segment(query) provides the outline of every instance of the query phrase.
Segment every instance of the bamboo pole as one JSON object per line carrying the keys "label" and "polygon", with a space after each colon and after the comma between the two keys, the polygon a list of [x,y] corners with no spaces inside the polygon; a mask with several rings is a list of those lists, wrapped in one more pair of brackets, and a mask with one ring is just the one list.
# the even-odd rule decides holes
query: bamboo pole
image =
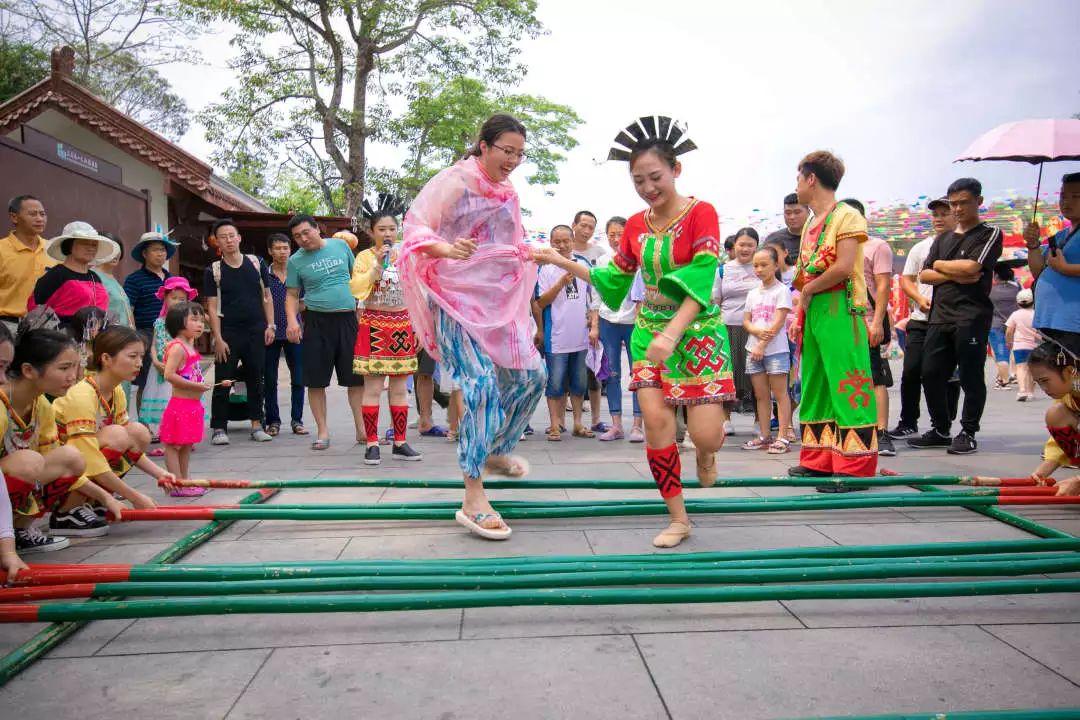
{"label": "bamboo pole", "polygon": [[[719,479],[714,487],[814,487],[828,485],[859,487],[878,487],[902,485],[951,485],[993,487],[1001,486],[1016,487],[1036,485],[1031,478],[1003,478],[972,476],[931,475],[896,475],[883,477],[854,478],[843,476],[816,478],[784,476],[772,476]],[[308,488],[405,488],[428,489],[462,489],[461,479],[363,478],[317,478],[252,480],[205,478],[178,480],[171,484],[183,486],[242,489],[255,488],[303,489]],[[610,490],[655,489],[654,481],[642,479],[616,480],[491,478],[484,481],[485,489],[605,489]],[[686,488],[701,487],[695,480],[683,480]]]}
{"label": "bamboo pole", "polygon": [[451,609],[504,606],[526,606],[741,602],[808,599],[859,599],[1071,593],[1080,591],[1080,579],[1027,579],[972,582],[890,583],[838,583],[758,586],[667,588],[620,588],[497,590],[362,595],[264,596],[226,596],[210,598],[173,598],[150,600],[106,601],[81,603],[15,604],[0,606],[0,622],[68,621],[233,614],[357,612]]}
{"label": "bamboo pole", "polygon": [[[90,619],[59,621],[37,633],[30,639],[0,659],[0,688],[13,678],[84,626]],[[231,525],[232,520],[215,520],[205,526],[192,531],[152,558],[150,562],[166,564],[175,562]],[[261,489],[240,500],[241,504],[255,504],[263,502],[277,493],[278,489]]]}
{"label": "bamboo pole", "polygon": [[230,582],[123,582],[0,589],[0,597],[5,602],[26,602],[55,599],[141,597],[172,597],[367,591],[499,590],[621,586],[752,584],[946,577],[999,577],[1080,572],[1080,556],[1064,559],[1036,559],[1013,561],[926,563],[914,562],[875,563],[850,566],[729,569],[659,569],[609,570],[505,575],[444,575],[385,577],[378,575],[257,580],[237,580]]}

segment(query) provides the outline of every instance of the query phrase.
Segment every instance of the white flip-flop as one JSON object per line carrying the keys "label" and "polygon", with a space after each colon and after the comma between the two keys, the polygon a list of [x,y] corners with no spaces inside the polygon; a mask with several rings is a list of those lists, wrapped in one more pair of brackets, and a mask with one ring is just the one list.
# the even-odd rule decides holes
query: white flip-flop
{"label": "white flip-flop", "polygon": [[455,512],[455,518],[456,522],[468,529],[471,532],[485,539],[498,541],[507,539],[512,535],[512,530],[503,521],[504,529],[492,529],[483,527],[480,523],[490,517],[495,517],[502,521],[500,513],[477,513],[470,517],[461,508]]}

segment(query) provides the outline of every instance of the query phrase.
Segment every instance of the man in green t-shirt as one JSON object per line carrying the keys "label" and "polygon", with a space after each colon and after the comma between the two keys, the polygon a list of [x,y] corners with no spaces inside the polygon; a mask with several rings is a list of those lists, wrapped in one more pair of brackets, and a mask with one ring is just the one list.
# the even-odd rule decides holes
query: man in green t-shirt
{"label": "man in green t-shirt", "polygon": [[[335,238],[324,238],[314,218],[301,214],[293,217],[288,226],[291,237],[300,248],[287,262],[286,295],[287,338],[291,342],[302,342],[303,383],[308,388],[309,404],[317,426],[317,438],[311,443],[314,450],[326,450],[330,445],[327,418],[326,389],[335,370],[338,384],[347,388],[349,405],[353,415],[357,441],[362,439],[362,377],[353,373],[353,355],[358,329],[356,302],[349,289],[354,257],[345,241]],[[304,295],[303,328],[297,320],[301,291]]]}

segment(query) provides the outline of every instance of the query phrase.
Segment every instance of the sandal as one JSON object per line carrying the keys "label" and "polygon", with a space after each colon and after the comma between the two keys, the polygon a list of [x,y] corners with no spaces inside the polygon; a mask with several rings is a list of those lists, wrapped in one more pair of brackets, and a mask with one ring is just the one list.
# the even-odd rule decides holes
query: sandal
{"label": "sandal", "polygon": [[767,454],[784,454],[790,451],[790,441],[782,437],[778,437],[775,441],[770,444],[767,450]]}
{"label": "sandal", "polygon": [[784,427],[781,434],[783,438],[787,440],[789,444],[799,444],[800,438],[791,425]]}
{"label": "sandal", "polygon": [[553,442],[561,442],[561,433],[558,429],[549,428],[546,433],[546,437],[548,441]]}
{"label": "sandal", "polygon": [[311,450],[321,451],[326,450],[330,447],[330,438],[324,439],[318,439],[314,440],[311,444]]}
{"label": "sandal", "polygon": [[[485,468],[490,474],[495,475],[512,478],[518,478],[523,477],[530,471],[531,467],[528,461],[519,456],[511,455],[503,456],[491,456],[485,463]],[[496,457],[501,457],[502,461],[491,461]]]}
{"label": "sandal", "polygon": [[759,436],[750,440],[749,440],[741,446],[742,449],[747,450],[763,450],[768,448],[772,442],[772,439]]}
{"label": "sandal", "polygon": [[419,432],[419,434],[424,437],[446,437],[448,430],[440,425],[434,425],[427,430]]}
{"label": "sandal", "polygon": [[571,434],[575,437],[591,439],[596,437],[595,432],[588,428],[583,426],[575,426]]}
{"label": "sandal", "polygon": [[448,430],[446,437],[446,440],[450,442],[456,442],[458,438],[458,432],[454,430]]}
{"label": "sandal", "polygon": [[298,422],[292,422],[291,427],[292,433],[296,435],[308,435],[309,432],[302,423]]}
{"label": "sandal", "polygon": [[673,548],[680,544],[691,535],[691,530],[690,525],[686,523],[676,521],[672,521],[667,528],[653,539],[652,544],[658,548]]}
{"label": "sandal", "polygon": [[[498,512],[486,513],[477,513],[468,516],[462,508],[455,512],[455,521],[465,527],[471,532],[482,538],[490,540],[507,540],[511,535],[513,530],[505,523]],[[481,523],[489,519],[497,519],[501,528],[485,528]]]}
{"label": "sandal", "polygon": [[279,436],[280,431],[280,423],[269,423],[265,429],[267,434],[273,437]]}
{"label": "sandal", "polygon": [[718,467],[715,453],[708,453],[712,461],[708,466],[703,465],[700,453],[697,458],[697,472],[699,485],[705,488],[712,487],[716,484],[718,477]]}

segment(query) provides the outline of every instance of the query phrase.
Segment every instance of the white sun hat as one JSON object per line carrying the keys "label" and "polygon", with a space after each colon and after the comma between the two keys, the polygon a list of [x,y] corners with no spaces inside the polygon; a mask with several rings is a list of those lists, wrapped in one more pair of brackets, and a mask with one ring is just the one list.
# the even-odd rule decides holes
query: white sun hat
{"label": "white sun hat", "polygon": [[[92,262],[96,264],[104,262],[118,254],[120,250],[117,244],[112,240],[99,234],[95,228],[85,221],[73,221],[64,226],[62,234],[50,240],[46,249],[46,255],[62,263],[67,255],[64,251],[63,245],[65,240],[90,240],[97,243],[97,253]],[[70,252],[70,245],[67,250]]]}

